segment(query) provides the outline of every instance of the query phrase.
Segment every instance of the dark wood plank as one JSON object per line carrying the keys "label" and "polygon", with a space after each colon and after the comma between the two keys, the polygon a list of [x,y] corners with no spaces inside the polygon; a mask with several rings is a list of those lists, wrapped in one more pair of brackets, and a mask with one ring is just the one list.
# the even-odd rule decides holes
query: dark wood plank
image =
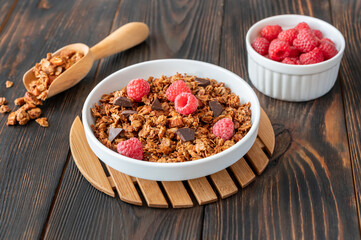
{"label": "dark wood plank", "polygon": [[346,116],[346,120],[349,144],[350,144],[350,152],[352,161],[353,173],[357,197],[359,220],[361,226],[361,212],[360,208],[361,200],[361,131],[361,109],[360,105],[361,99],[361,81],[360,83],[361,75],[360,63],[361,61],[361,51],[359,41],[360,41],[361,31],[360,29],[361,25],[360,19],[361,5],[361,0],[356,0],[347,2],[331,0],[333,21],[334,26],[339,29],[344,36],[346,43],[346,47],[340,69],[340,77],[342,85],[342,94]]}
{"label": "dark wood plank", "polygon": [[13,12],[18,1],[19,0],[6,1],[8,0],[1,0],[0,3],[0,35],[1,33],[7,24],[10,17]]}
{"label": "dark wood plank", "polygon": [[[96,68],[96,64],[90,74],[78,85],[72,89],[47,100],[42,108],[44,116],[48,117],[50,126],[46,130],[33,121],[26,126],[6,127],[7,116],[0,115],[0,134],[1,138],[0,151],[0,239],[36,239],[40,238],[66,162],[69,150],[69,132],[71,124],[76,115],[79,114],[85,97],[89,91],[91,86],[88,82],[93,81]],[[11,108],[14,108],[13,101],[25,93],[25,89],[22,84],[22,76],[25,71],[46,55],[48,51],[53,51],[64,45],[75,42],[83,42],[92,45],[108,34],[118,2],[110,1],[75,1],[69,0],[52,2],[49,9],[38,8],[39,0],[19,1],[10,17],[6,26],[1,34],[0,47],[0,96],[5,96],[10,103]],[[9,89],[4,88],[6,79],[14,81],[14,86]]]}
{"label": "dark wood plank", "polygon": [[[325,96],[314,101],[299,103],[293,103],[280,101],[269,98],[257,92],[261,105],[265,110],[274,126],[277,134],[275,154],[269,165],[262,175],[256,178],[254,182],[235,196],[205,207],[205,215],[202,238],[207,239],[326,239],[332,238],[347,239],[360,239],[351,169],[341,95],[340,82],[337,80],[335,87]],[[291,13],[298,13],[315,16],[330,22],[331,18],[328,1],[315,2],[307,1],[266,1],[260,0],[248,1],[242,0],[236,1],[226,0],[224,22],[222,30],[222,41],[220,65],[233,71],[248,80],[246,60],[245,36],[249,27],[256,21],[272,15]],[[355,12],[355,18],[359,14]]]}
{"label": "dark wood plank", "polygon": [[79,172],[71,158],[65,173],[52,214],[44,234],[44,239],[174,239],[177,237],[180,239],[199,239],[201,233],[196,229],[201,229],[202,217],[202,207],[196,207],[188,209],[157,209],[145,207],[139,207],[122,202],[118,197],[114,198],[109,197],[92,187]]}
{"label": "dark wood plank", "polygon": [[[58,194],[44,235],[46,239],[52,239],[61,235],[64,239],[74,238],[78,236],[94,238],[100,237],[106,239],[112,238],[129,239],[197,239],[201,237],[203,214],[203,207],[195,207],[188,209],[152,209],[145,206],[139,207],[123,203],[118,199],[105,198],[102,194],[92,191],[91,185],[72,181],[72,175],[80,176],[77,170],[67,167],[66,171]],[[223,5],[221,1],[144,1],[140,4],[129,0],[121,1],[114,24],[113,30],[121,25],[131,21],[145,21],[150,27],[150,36],[145,43],[125,52],[108,58],[102,61],[95,83],[117,70],[132,64],[147,60],[173,57],[198,59],[214,63],[218,63]],[[95,235],[88,234],[89,229],[97,229]],[[78,206],[83,203],[82,209],[79,210],[74,206]],[[92,199],[87,202],[83,199],[88,197]],[[67,201],[63,200],[70,198],[72,202]],[[70,207],[74,211],[69,211]],[[81,194],[86,193],[85,197]],[[105,205],[104,209],[101,205]]]}

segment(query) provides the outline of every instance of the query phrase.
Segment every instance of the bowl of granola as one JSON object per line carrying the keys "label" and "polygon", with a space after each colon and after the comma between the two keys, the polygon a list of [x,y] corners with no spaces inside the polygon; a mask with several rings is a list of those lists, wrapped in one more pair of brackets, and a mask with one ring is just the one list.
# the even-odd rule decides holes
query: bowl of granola
{"label": "bowl of granola", "polygon": [[181,59],[165,59],[145,62],[133,65],[120,70],[112,74],[103,80],[90,92],[83,106],[82,117],[87,140],[94,153],[106,164],[119,171],[132,176],[151,180],[164,181],[177,181],[197,178],[217,172],[230,166],[246,154],[253,144],[257,136],[260,116],[260,107],[258,99],[251,87],[239,76],[221,67],[200,61]]}

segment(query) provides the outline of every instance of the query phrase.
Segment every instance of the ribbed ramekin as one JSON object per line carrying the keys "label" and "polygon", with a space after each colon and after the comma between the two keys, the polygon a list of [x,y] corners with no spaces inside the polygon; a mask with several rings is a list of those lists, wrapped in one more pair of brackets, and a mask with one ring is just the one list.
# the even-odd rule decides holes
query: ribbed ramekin
{"label": "ribbed ramekin", "polygon": [[[257,89],[264,94],[273,98],[289,101],[306,101],[314,99],[324,95],[333,87],[337,78],[340,64],[345,48],[345,40],[341,33],[333,26],[322,20],[307,16],[299,15],[279,15],[264,19],[254,24],[247,33],[246,38],[246,44],[248,56],[248,72],[250,80]],[[259,54],[252,48],[251,44],[260,34],[261,29],[266,26],[278,24],[284,29],[294,28],[299,22],[306,22],[311,28],[321,30],[325,38],[330,38],[336,45],[338,51],[337,55],[330,59],[321,63],[306,65],[293,65],[277,62],[269,59]]]}

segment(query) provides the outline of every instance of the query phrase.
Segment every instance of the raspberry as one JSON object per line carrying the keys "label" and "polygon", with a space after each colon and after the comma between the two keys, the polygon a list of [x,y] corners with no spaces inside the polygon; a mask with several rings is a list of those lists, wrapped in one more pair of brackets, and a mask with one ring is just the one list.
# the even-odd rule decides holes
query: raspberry
{"label": "raspberry", "polygon": [[130,81],[127,86],[127,95],[134,100],[138,102],[140,102],[141,101],[143,96],[147,95],[149,93],[150,89],[149,83],[143,79],[135,79],[131,81]]}
{"label": "raspberry", "polygon": [[298,61],[297,60],[299,59],[295,58],[291,58],[287,57],[281,61],[283,62],[281,63],[289,64],[298,65]]}
{"label": "raspberry", "polygon": [[331,40],[328,38],[322,38],[320,41],[321,43],[325,41],[330,43],[334,45],[336,44]]}
{"label": "raspberry", "polygon": [[300,56],[300,60],[301,64],[311,64],[318,63],[324,61],[324,57],[321,50],[320,49],[316,47],[311,51],[307,53],[301,54]]}
{"label": "raspberry", "polygon": [[290,47],[288,43],[280,40],[278,39],[276,39],[272,41],[269,48],[269,55],[270,59],[278,61],[280,61],[289,56],[289,55],[291,51]]}
{"label": "raspberry", "polygon": [[330,41],[321,41],[319,48],[322,52],[324,56],[325,60],[327,60],[335,56],[338,52],[334,44],[329,42]]}
{"label": "raspberry", "polygon": [[298,26],[294,27],[299,30],[304,29],[310,29],[309,25],[307,23],[303,22],[300,23],[296,25]]}
{"label": "raspberry", "polygon": [[290,52],[289,57],[292,58],[298,57],[300,54],[300,52],[296,47],[292,46],[289,48],[291,49]]}
{"label": "raspberry", "polygon": [[216,136],[221,138],[226,141],[232,138],[234,130],[234,125],[232,120],[228,118],[223,118],[215,123],[213,127],[213,134]]}
{"label": "raspberry", "polygon": [[262,37],[258,37],[251,45],[257,53],[258,53],[262,55],[266,55],[268,52],[268,50],[270,42],[266,39]]}
{"label": "raspberry", "polygon": [[125,141],[119,142],[117,146],[117,150],[121,155],[129,157],[135,159],[142,160],[143,158],[143,150],[141,142],[136,138],[133,137]]}
{"label": "raspberry", "polygon": [[283,31],[282,30],[281,26],[277,25],[269,25],[265,27],[261,30],[261,36],[265,38],[270,41],[273,41],[271,40],[276,39],[279,33]]}
{"label": "raspberry", "polygon": [[298,31],[297,29],[290,29],[283,31],[280,33],[279,32],[278,39],[279,39],[288,43],[289,43],[291,46],[293,42],[296,37],[297,37]]}
{"label": "raspberry", "polygon": [[317,47],[319,42],[318,42],[316,38],[310,30],[308,30],[302,29],[304,30],[300,30],[299,33],[293,43],[293,47],[294,46],[299,50],[302,52],[308,52]]}
{"label": "raspberry", "polygon": [[198,105],[198,101],[196,97],[192,94],[190,93],[185,92],[181,93],[176,97],[175,102],[174,101],[176,111],[182,114],[187,115],[191,114],[192,113],[197,109]]}
{"label": "raspberry", "polygon": [[169,101],[174,102],[176,98],[179,94],[184,92],[188,93],[192,92],[191,91],[187,86],[185,82],[181,80],[180,80],[173,82],[168,88],[166,91],[166,96]]}
{"label": "raspberry", "polygon": [[315,29],[313,30],[312,31],[312,32],[317,38],[322,39],[323,37],[323,35],[321,31],[316,29]]}

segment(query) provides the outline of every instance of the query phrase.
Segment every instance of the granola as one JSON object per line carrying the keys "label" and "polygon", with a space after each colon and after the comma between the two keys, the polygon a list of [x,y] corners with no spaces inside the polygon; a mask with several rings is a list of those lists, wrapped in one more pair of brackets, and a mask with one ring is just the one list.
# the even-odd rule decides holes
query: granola
{"label": "granola", "polygon": [[11,81],[6,81],[5,85],[6,83],[6,88],[9,88],[13,86],[13,82]]}
{"label": "granola", "polygon": [[[120,99],[123,104],[127,98],[127,87],[102,96],[100,100],[90,109],[96,123],[91,126],[95,135],[99,141],[107,147],[115,151],[119,142],[135,137],[139,139],[143,146],[143,160],[154,162],[182,162],[195,160],[216,154],[227,149],[243,138],[251,128],[251,114],[250,103],[240,104],[240,98],[221,82],[211,79],[199,78],[185,74],[177,74],[173,76],[156,78],[149,77],[147,81],[150,86],[150,92],[139,102],[131,101],[131,107],[120,104]],[[166,91],[169,86],[177,80],[183,80],[190,89],[192,94],[198,99],[198,109],[190,115],[182,115],[175,110],[174,103],[167,100]],[[213,125],[219,120],[224,118],[230,118],[234,123],[234,133],[231,139],[227,140],[215,136],[212,132]],[[195,136],[180,136],[181,132],[189,132]],[[188,128],[193,131],[183,131]],[[220,104],[222,110],[218,109]]]}
{"label": "granola", "polygon": [[[17,124],[24,125],[32,119],[36,119],[39,124],[44,127],[48,127],[49,125],[46,118],[39,119],[42,110],[36,106],[42,106],[42,101],[46,100],[49,87],[56,78],[77,62],[84,56],[81,52],[77,52],[73,50],[66,49],[55,55],[48,53],[46,58],[41,59],[40,63],[36,63],[33,69],[35,79],[30,84],[30,91],[26,92],[24,96],[19,98],[15,99],[14,104],[20,106],[20,108],[9,114],[7,124],[8,126]],[[7,100],[4,98],[0,98],[0,105],[5,104]],[[9,81],[6,82],[6,87],[10,87],[14,84]],[[2,107],[1,111],[5,111],[6,107]]]}

